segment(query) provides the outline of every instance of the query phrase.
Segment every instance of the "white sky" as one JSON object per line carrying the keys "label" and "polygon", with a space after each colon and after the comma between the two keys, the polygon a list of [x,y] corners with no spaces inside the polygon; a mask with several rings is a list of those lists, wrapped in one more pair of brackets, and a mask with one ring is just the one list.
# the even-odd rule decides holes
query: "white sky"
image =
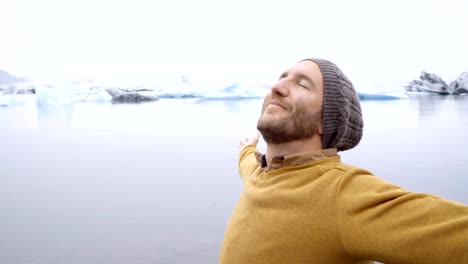
{"label": "white sky", "polygon": [[264,1],[177,0],[167,1],[115,0],[67,0],[0,0],[0,68],[15,74],[36,78],[61,78],[94,77],[119,78],[126,75],[135,78],[156,78],[162,72],[173,72],[190,73],[207,78],[227,79],[238,76],[255,79],[272,74],[276,77],[287,67],[298,60],[308,57],[324,57],[338,64],[357,86],[366,86],[381,82],[399,81],[418,77],[421,70],[433,72],[450,81],[468,68],[468,0],[411,0],[375,1],[370,0],[340,1],[336,0]]}

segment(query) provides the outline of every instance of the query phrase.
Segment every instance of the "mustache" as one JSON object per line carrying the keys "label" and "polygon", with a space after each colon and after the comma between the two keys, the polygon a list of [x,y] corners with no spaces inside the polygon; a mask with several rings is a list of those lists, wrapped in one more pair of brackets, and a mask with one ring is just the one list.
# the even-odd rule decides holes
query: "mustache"
{"label": "mustache", "polygon": [[265,100],[263,107],[264,108],[269,105],[272,104],[277,105],[287,110],[289,110],[291,108],[289,104],[287,102],[280,100],[279,100],[275,98],[272,98],[268,100]]}

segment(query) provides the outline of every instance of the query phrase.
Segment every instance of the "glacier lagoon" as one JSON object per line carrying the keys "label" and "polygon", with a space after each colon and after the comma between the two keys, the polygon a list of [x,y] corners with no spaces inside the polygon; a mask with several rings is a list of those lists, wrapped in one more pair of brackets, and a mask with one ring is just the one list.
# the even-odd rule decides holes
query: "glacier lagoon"
{"label": "glacier lagoon", "polygon": [[[38,104],[34,95],[15,95],[7,98],[8,106],[0,108],[0,205],[2,223],[0,227],[0,263],[217,263],[225,226],[242,189],[237,170],[237,145],[239,140],[254,133],[262,101],[258,98],[219,100],[179,99],[161,99],[155,102],[138,104],[112,104],[108,102],[98,102]],[[468,96],[419,95],[397,100],[362,100],[365,125],[363,141],[356,149],[341,153],[344,162],[367,168],[378,176],[413,191],[428,192],[468,204],[468,153]],[[259,148],[264,151],[265,144],[261,141]]]}

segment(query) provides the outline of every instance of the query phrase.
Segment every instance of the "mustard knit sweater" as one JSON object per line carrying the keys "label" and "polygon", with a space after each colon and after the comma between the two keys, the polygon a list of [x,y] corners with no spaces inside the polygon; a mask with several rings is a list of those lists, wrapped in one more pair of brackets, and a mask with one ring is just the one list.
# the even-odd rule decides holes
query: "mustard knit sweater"
{"label": "mustard knit sweater", "polygon": [[262,169],[254,154],[257,150],[252,146],[247,146],[240,153],[239,171],[244,184],[241,196],[228,225],[221,252],[220,264],[270,264],[283,263],[287,264],[340,263],[370,263],[374,260],[384,263],[468,263],[468,207],[460,203],[446,200],[432,195],[410,192],[376,177],[367,171],[341,163],[338,155],[299,165],[280,168],[268,171]]}

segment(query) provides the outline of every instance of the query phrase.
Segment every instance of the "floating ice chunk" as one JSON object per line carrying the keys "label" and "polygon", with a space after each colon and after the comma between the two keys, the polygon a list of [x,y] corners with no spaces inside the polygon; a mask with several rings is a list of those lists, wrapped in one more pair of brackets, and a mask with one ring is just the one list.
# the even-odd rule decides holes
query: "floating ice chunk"
{"label": "floating ice chunk", "polygon": [[74,101],[87,102],[109,102],[112,100],[112,96],[103,88],[97,87],[92,87],[85,90],[77,91],[73,92],[73,97]]}
{"label": "floating ice chunk", "polygon": [[63,81],[58,83],[46,85],[36,85],[35,89],[36,91],[36,101],[38,105],[53,104],[71,104],[79,102],[86,102],[90,101],[95,102],[109,102],[112,100],[112,96],[103,88],[96,86],[93,82],[89,81],[85,82],[77,82]]}
{"label": "floating ice chunk", "polygon": [[36,102],[38,105],[53,104],[69,104],[73,103],[72,84],[69,82],[61,82],[54,85],[42,85],[40,84],[36,85]]}
{"label": "floating ice chunk", "polygon": [[405,98],[397,95],[382,94],[376,93],[366,93],[358,92],[358,96],[361,101],[368,100],[380,101],[393,100],[397,100]]}
{"label": "floating ice chunk", "polygon": [[155,92],[149,91],[127,91],[117,88],[109,88],[105,90],[112,96],[112,102],[115,103],[136,103],[152,101],[156,101],[159,99],[158,96],[153,93]]}
{"label": "floating ice chunk", "polygon": [[0,91],[0,107],[8,106],[8,101],[7,97],[3,94],[4,93]]}
{"label": "floating ice chunk", "polygon": [[450,89],[453,93],[460,94],[468,93],[468,72],[463,72],[457,79],[450,84]]}
{"label": "floating ice chunk", "polygon": [[454,81],[452,81],[449,86],[442,78],[434,74],[423,72],[421,74],[421,75],[419,80],[413,80],[404,86],[407,92],[414,92],[435,93],[444,95],[449,94],[461,94],[468,93],[468,73],[464,72]]}

